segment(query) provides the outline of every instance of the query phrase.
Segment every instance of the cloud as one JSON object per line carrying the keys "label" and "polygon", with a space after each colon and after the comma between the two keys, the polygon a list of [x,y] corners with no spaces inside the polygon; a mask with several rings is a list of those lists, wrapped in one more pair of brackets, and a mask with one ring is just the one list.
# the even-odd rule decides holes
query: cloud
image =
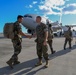
{"label": "cloud", "polygon": [[73,4],[69,4],[62,9],[63,14],[76,14],[76,4],[74,2]]}
{"label": "cloud", "polygon": [[45,0],[45,5],[49,7],[57,6],[61,6],[65,4],[65,1],[63,0],[47,0],[49,1]]}
{"label": "cloud", "polygon": [[45,14],[42,16],[47,19],[50,18]]}
{"label": "cloud", "polygon": [[[42,3],[44,4],[39,5],[39,9],[43,12],[44,12],[44,15],[46,13],[48,15],[52,14],[57,15],[61,14],[62,7],[61,9],[59,6],[63,6],[65,3],[65,1],[63,0],[47,0],[49,1],[46,0]],[[55,10],[53,9],[58,10],[60,11],[60,12],[53,11]]]}
{"label": "cloud", "polygon": [[37,1],[33,1],[33,4],[37,4]]}
{"label": "cloud", "polygon": [[29,4],[29,8],[32,8],[34,6],[30,5]]}
{"label": "cloud", "polygon": [[40,4],[43,4],[45,2],[42,0],[40,0]]}
{"label": "cloud", "polygon": [[76,3],[68,4],[66,6],[66,2],[70,0],[47,0],[49,1],[45,0],[43,1],[41,0],[42,5],[41,3],[39,6],[40,12],[43,13],[44,16],[45,14],[48,15],[53,15],[51,14],[56,15],[62,16],[64,14],[76,14]]}
{"label": "cloud", "polygon": [[69,11],[64,12],[64,14],[76,14],[76,10],[72,11],[69,12]]}
{"label": "cloud", "polygon": [[38,1],[33,1],[33,3],[27,6],[24,7],[29,8],[33,8],[33,4],[34,6],[37,2]]}
{"label": "cloud", "polygon": [[39,2],[35,1],[33,1],[32,4],[31,3],[28,7],[27,5],[26,8],[33,8],[34,7],[34,9],[35,12],[36,10],[39,14],[46,15],[46,17],[49,15],[56,15],[60,16],[60,19],[63,14],[65,15],[66,14],[76,14],[76,3],[68,4],[66,2],[71,0],[47,0],[49,1],[45,0],[40,0],[40,2],[38,6],[38,10],[36,7],[35,9],[34,5]]}
{"label": "cloud", "polygon": [[24,7],[26,8],[33,8],[33,6],[31,5],[27,6]]}

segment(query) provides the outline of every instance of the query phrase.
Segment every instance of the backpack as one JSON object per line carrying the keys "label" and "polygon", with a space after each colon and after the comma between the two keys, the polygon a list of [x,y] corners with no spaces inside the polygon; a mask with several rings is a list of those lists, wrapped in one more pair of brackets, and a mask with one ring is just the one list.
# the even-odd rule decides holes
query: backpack
{"label": "backpack", "polygon": [[5,23],[3,30],[4,37],[11,39],[15,38],[14,37],[14,23]]}
{"label": "backpack", "polygon": [[48,40],[52,40],[54,38],[53,31],[52,30],[48,28]]}
{"label": "backpack", "polygon": [[64,33],[64,37],[67,38],[72,38],[70,36],[70,32],[69,31],[65,31]]}

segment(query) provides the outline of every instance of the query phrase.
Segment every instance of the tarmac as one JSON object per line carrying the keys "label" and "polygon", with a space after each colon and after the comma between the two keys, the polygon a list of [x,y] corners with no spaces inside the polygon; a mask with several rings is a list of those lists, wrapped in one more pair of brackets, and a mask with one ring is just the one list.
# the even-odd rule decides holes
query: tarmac
{"label": "tarmac", "polygon": [[50,60],[49,61],[49,67],[47,68],[44,67],[45,63],[44,57],[43,60],[43,64],[41,66],[35,67],[36,62],[37,64],[38,59],[36,53],[36,43],[34,42],[35,38],[30,39],[26,38],[23,38],[22,46],[23,48],[22,47],[22,51],[19,55],[19,59],[21,63],[15,66],[14,65],[14,69],[11,69],[6,63],[6,61],[10,59],[10,58],[13,54],[13,50],[14,52],[11,40],[6,38],[0,38],[0,75],[76,75],[76,51],[75,38],[72,42],[72,49],[69,49],[67,44],[67,48],[65,51],[63,48],[64,42],[64,38],[62,37],[56,37],[58,38],[54,38],[53,45],[54,50],[56,50],[56,53],[55,54],[51,54],[51,52],[49,46],[48,47],[48,52]]}

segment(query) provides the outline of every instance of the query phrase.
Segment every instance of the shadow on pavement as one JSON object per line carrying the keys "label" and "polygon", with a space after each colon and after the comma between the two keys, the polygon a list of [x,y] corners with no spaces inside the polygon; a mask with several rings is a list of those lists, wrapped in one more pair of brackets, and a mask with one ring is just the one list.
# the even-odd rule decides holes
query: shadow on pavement
{"label": "shadow on pavement", "polygon": [[[9,66],[4,67],[0,68],[0,75],[21,75],[27,73],[26,75],[32,75],[37,74],[35,73],[42,69],[46,69],[44,67],[40,67],[39,69],[32,71],[31,70],[37,67],[34,66],[37,61],[37,58],[34,59],[30,60],[29,60],[22,63],[13,67],[15,68],[11,70]],[[73,49],[68,49],[68,48],[65,50],[61,50],[57,52],[54,54],[49,54],[50,60],[51,60],[57,57],[68,53],[71,52],[71,51],[76,49],[76,45],[75,45],[71,48]],[[44,60],[43,61],[44,63]],[[30,71],[31,71],[31,72],[30,73]]]}
{"label": "shadow on pavement", "polygon": [[54,54],[49,54],[50,59],[53,59],[59,56],[65,55],[66,54],[70,52],[71,52],[71,51],[76,49],[76,45],[73,45],[72,49],[66,48],[66,50],[63,49],[58,51]]}
{"label": "shadow on pavement", "polygon": [[[14,69],[12,69],[8,66],[1,68],[0,69],[0,75],[11,75],[9,74],[16,75],[21,75],[30,71],[34,68],[35,68],[34,64],[37,62],[37,58],[35,59],[29,60],[20,64],[19,64],[15,66],[14,65]],[[15,73],[17,74],[12,74]]]}

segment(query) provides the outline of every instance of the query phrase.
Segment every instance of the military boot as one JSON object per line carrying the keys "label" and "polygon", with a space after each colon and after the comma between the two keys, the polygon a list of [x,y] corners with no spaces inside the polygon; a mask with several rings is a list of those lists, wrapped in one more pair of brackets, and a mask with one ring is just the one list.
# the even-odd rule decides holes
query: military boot
{"label": "military boot", "polygon": [[53,54],[57,51],[52,51],[52,55]]}
{"label": "military boot", "polygon": [[47,59],[46,62],[45,68],[48,68],[49,64]]}
{"label": "military boot", "polygon": [[66,48],[64,46],[64,50],[66,50]]}
{"label": "military boot", "polygon": [[18,61],[18,55],[15,59],[14,57],[14,61],[13,65],[16,65],[20,63],[20,61]]}
{"label": "military boot", "polygon": [[10,60],[6,62],[13,70],[13,62],[11,58]]}
{"label": "military boot", "polygon": [[38,60],[40,61],[36,64],[35,65],[35,66],[39,66],[42,65],[42,60]]}
{"label": "military boot", "polygon": [[20,61],[14,61],[13,65],[15,65],[20,64]]}

